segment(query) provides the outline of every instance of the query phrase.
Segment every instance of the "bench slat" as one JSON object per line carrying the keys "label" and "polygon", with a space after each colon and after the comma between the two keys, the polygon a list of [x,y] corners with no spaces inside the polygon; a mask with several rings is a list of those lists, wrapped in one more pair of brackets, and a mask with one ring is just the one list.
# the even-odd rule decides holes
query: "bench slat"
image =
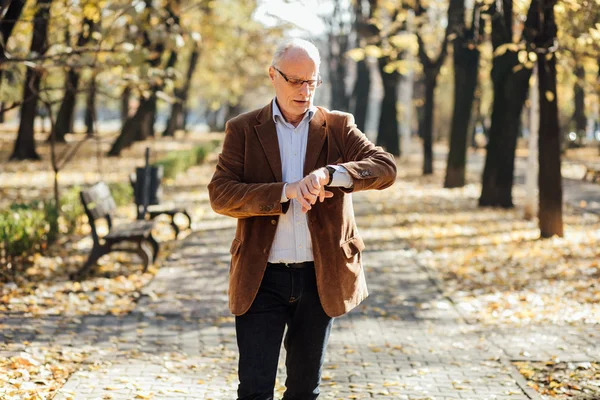
{"label": "bench slat", "polygon": [[107,185],[103,182],[99,182],[90,188],[82,191],[81,194],[82,199],[90,214],[93,219],[105,218],[107,215],[111,215],[116,208],[116,204]]}
{"label": "bench slat", "polygon": [[110,231],[105,237],[105,239],[111,239],[113,240],[121,238],[148,237],[151,232],[154,224],[152,221],[137,221],[132,223],[123,225],[114,226]]}

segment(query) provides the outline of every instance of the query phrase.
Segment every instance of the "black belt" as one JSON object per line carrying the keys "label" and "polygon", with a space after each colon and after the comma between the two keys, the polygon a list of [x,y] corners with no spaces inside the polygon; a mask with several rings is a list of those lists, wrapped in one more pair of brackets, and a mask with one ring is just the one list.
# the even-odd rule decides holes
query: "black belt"
{"label": "black belt", "polygon": [[267,263],[268,268],[275,267],[287,268],[296,269],[303,269],[314,268],[314,262],[312,261],[305,261],[307,262],[295,263]]}

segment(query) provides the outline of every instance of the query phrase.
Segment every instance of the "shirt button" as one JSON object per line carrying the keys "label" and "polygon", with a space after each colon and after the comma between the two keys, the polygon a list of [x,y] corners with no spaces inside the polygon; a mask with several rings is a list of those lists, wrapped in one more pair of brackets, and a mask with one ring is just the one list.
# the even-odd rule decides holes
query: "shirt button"
{"label": "shirt button", "polygon": [[271,222],[272,225],[276,225],[277,223],[278,222],[274,219],[272,219]]}

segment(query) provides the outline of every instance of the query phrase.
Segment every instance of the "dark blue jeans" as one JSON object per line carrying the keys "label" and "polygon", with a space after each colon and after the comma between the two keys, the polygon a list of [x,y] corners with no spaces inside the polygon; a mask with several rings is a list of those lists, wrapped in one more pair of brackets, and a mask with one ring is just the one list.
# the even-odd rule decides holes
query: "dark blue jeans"
{"label": "dark blue jeans", "polygon": [[321,306],[317,290],[315,272],[313,268],[297,269],[268,265],[256,298],[248,312],[236,318],[236,330],[239,353],[239,373],[238,400],[269,400],[274,398],[274,389],[281,344],[286,324],[288,328],[285,339],[287,380],[283,400],[313,400],[319,396],[319,387],[323,362],[333,319],[326,315]]}

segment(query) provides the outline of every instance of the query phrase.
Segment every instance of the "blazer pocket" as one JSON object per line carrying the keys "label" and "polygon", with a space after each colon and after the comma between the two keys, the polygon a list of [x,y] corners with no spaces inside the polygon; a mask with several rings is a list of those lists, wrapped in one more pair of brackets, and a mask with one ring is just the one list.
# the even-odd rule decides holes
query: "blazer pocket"
{"label": "blazer pocket", "polygon": [[360,236],[354,236],[340,245],[347,259],[354,257],[357,254],[365,249],[365,244]]}
{"label": "blazer pocket", "polygon": [[236,255],[239,251],[240,247],[242,243],[239,239],[235,238],[232,242],[230,249],[230,254],[232,255]]}

